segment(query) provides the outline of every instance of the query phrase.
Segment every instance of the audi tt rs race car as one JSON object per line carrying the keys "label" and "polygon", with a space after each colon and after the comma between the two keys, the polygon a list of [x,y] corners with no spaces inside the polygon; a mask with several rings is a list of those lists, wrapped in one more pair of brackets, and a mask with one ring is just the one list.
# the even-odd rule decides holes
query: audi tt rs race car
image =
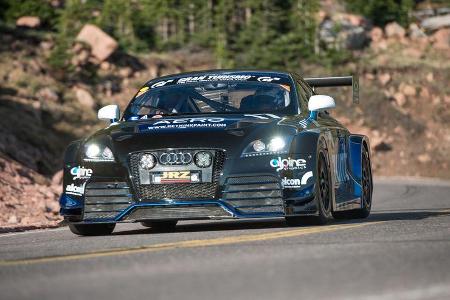
{"label": "audi tt rs race car", "polygon": [[81,235],[111,234],[117,222],[140,222],[145,226],[167,230],[173,229],[179,220],[284,217],[289,225],[308,223],[324,224],[333,218],[363,218],[369,216],[373,191],[369,141],[366,136],[351,133],[328,113],[335,105],[334,98],[316,94],[315,88],[348,85],[353,87],[353,102],[359,102],[357,77],[302,78],[294,72],[215,70],[166,76],[149,81],[139,90],[121,116],[117,105],[109,105],[99,110],[98,117],[111,123],[83,140],[72,142],[65,151],[63,193],[60,198],[61,212],[73,233]]}

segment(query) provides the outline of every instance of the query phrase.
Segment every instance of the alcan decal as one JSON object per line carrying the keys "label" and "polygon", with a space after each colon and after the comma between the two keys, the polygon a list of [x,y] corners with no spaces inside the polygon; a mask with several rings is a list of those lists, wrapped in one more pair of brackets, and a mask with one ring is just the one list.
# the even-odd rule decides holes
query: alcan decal
{"label": "alcan decal", "polygon": [[93,170],[88,168],[80,167],[82,166],[76,166],[78,167],[74,167],[70,170],[70,174],[74,176],[73,179],[73,180],[80,179],[88,179],[92,176],[93,172]]}
{"label": "alcan decal", "polygon": [[273,159],[270,162],[270,166],[274,168],[278,171],[285,170],[301,170],[306,168],[306,160],[304,159],[291,159],[289,156],[287,159],[283,159],[280,157]]}
{"label": "alcan decal", "polygon": [[69,184],[71,185],[66,186],[65,193],[77,196],[81,196],[84,194],[85,188],[86,183],[80,186],[78,186],[72,183],[73,184]]}
{"label": "alcan decal", "polygon": [[301,179],[297,178],[290,178],[284,177],[281,182],[284,189],[285,188],[299,188],[302,186],[303,186],[307,185],[308,179],[312,177],[313,176],[313,172],[311,171],[309,171],[304,174],[303,174]]}

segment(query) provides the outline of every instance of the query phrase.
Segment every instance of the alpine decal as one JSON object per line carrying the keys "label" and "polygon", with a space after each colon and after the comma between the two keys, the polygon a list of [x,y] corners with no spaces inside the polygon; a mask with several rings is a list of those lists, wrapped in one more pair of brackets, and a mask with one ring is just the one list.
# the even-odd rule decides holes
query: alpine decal
{"label": "alpine decal", "polygon": [[80,179],[87,179],[91,177],[93,173],[93,170],[79,166],[75,167],[74,167],[70,170],[70,174],[74,176],[73,179],[73,180]]}
{"label": "alpine decal", "polygon": [[274,168],[278,171],[285,170],[298,170],[305,169],[306,167],[306,160],[304,159],[291,159],[289,156],[287,159],[283,159],[280,157],[273,159],[270,162],[270,166]]}

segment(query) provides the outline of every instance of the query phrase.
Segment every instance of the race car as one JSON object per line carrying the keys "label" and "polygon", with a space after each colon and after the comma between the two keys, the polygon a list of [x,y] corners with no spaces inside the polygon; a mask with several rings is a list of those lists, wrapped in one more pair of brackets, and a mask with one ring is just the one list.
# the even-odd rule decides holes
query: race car
{"label": "race car", "polygon": [[365,136],[351,133],[328,113],[336,105],[332,97],[315,93],[319,87],[352,86],[354,103],[359,103],[359,87],[357,77],[350,76],[318,78],[303,78],[295,73],[272,71],[238,70],[211,70],[166,76],[150,80],[138,91],[121,115],[117,105],[108,105],[98,110],[98,118],[109,122],[108,126],[83,139],[71,143],[66,150],[64,160],[63,192],[60,198],[61,214],[68,223],[71,231],[79,235],[111,235],[117,222],[138,222],[155,230],[173,230],[179,220],[259,218],[282,217],[291,226],[306,224],[324,224],[335,218],[365,218],[370,214],[373,190],[369,139]]}

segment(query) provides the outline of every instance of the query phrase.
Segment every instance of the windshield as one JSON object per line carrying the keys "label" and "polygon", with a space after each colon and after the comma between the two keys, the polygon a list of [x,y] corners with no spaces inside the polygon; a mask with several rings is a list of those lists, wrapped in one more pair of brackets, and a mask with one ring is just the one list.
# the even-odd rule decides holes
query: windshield
{"label": "windshield", "polygon": [[209,81],[175,85],[155,88],[143,87],[128,107],[125,113],[125,119],[136,119],[159,116],[172,115],[216,113],[292,113],[295,109],[291,100],[291,88],[289,84],[282,84],[263,82],[233,82],[219,81],[211,82]]}

